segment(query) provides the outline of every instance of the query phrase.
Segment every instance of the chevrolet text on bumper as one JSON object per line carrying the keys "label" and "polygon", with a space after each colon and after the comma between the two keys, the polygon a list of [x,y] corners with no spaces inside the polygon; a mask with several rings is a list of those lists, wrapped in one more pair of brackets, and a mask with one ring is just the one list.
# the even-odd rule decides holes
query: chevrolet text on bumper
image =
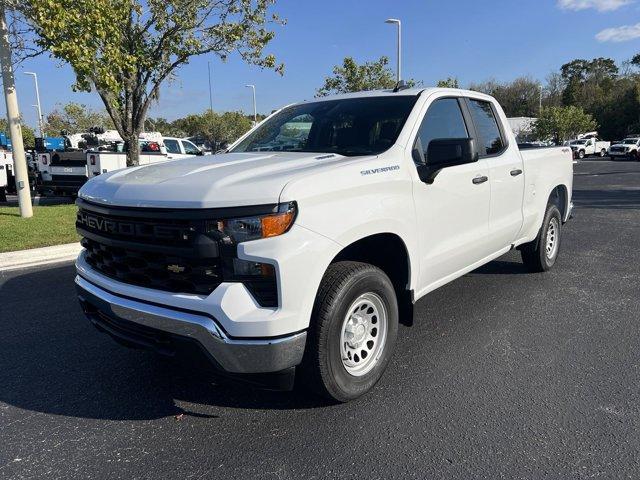
{"label": "chevrolet text on bumper", "polygon": [[393,352],[403,302],[415,302],[424,295],[517,247],[527,268],[541,272],[552,268],[558,256],[563,223],[572,216],[572,154],[569,148],[519,150],[501,108],[493,98],[476,92],[438,88],[358,93],[324,98],[283,108],[242,137],[224,154],[155,164],[105,173],[90,180],[79,190],[77,225],[84,249],[76,261],[78,298],[86,315],[95,326],[124,345],[147,348],[166,355],[196,357],[226,376],[276,376],[280,387],[289,388],[299,380],[315,392],[338,401],[349,401],[369,391],[383,374]]}

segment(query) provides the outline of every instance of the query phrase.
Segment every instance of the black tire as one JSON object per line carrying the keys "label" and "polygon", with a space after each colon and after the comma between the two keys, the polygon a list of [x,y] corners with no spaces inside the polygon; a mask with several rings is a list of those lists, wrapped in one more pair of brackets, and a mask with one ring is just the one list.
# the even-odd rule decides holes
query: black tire
{"label": "black tire", "polygon": [[600,157],[603,158],[605,157],[607,153],[606,149],[602,149],[600,152]]}
{"label": "black tire", "polygon": [[[562,219],[560,211],[556,204],[550,202],[547,206],[542,226],[535,240],[529,243],[522,245],[520,249],[523,262],[529,271],[534,272],[543,272],[551,270],[557,259],[561,245],[562,233]],[[555,233],[555,248],[550,256],[547,251],[547,236],[552,222]]]}
{"label": "black tire", "polygon": [[579,150],[578,153],[578,158],[581,159],[581,160],[585,158],[585,151],[583,150]]}
{"label": "black tire", "polygon": [[[392,355],[397,335],[398,325],[398,304],[393,284],[385,273],[377,267],[364,263],[349,261],[342,261],[330,265],[323,278],[314,304],[304,357],[297,376],[309,389],[329,399],[339,402],[345,402],[356,399],[372,389],[381,377]],[[374,294],[382,301],[387,316],[386,339],[380,346],[371,370],[360,376],[355,376],[348,372],[342,360],[342,333],[349,309],[363,295]]]}

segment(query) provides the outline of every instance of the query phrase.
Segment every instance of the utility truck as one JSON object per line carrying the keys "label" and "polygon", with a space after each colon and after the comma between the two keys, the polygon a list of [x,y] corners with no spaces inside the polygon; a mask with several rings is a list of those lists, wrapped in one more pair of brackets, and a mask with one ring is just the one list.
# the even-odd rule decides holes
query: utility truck
{"label": "utility truck", "polygon": [[185,356],[195,363],[210,365],[221,374],[291,389],[294,379],[336,402],[360,397],[377,383],[392,357],[400,319],[409,322],[410,305],[437,288],[517,248],[528,270],[540,273],[554,268],[561,248],[563,225],[571,216],[573,169],[571,148],[565,147],[520,150],[501,107],[492,97],[473,91],[437,88],[395,89],[314,99],[280,109],[233,144],[226,153],[124,169],[94,177],[80,189],[76,225],[84,248],[77,260],[76,291],[85,314],[96,327],[125,345],[147,348],[169,356]]}
{"label": "utility truck", "polygon": [[606,156],[611,142],[600,140],[595,136],[589,136],[587,137],[571,141],[569,144],[574,154],[574,158],[583,159],[588,156],[596,155],[602,157]]}
{"label": "utility truck", "polygon": [[[139,165],[146,165],[168,160],[174,160],[188,158],[195,156],[200,156],[204,154],[197,146],[188,140],[170,137],[164,137],[146,136],[147,140],[140,140],[140,146]],[[122,144],[115,144],[111,149],[91,150],[86,153],[86,160],[89,178],[116,170],[122,169],[127,167],[127,156],[122,147]]]}

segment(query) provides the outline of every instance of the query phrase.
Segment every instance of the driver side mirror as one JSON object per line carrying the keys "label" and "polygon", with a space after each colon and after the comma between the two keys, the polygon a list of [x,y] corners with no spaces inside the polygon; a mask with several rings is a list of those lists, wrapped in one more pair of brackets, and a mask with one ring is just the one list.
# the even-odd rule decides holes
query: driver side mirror
{"label": "driver side mirror", "polygon": [[[442,169],[459,165],[476,162],[479,157],[476,149],[474,140],[470,138],[457,138],[453,139],[436,139],[429,142],[427,153],[426,163],[422,160],[422,164],[417,167],[420,179],[427,184],[431,184]],[[423,157],[420,152],[414,149],[413,153],[414,161],[416,156]]]}

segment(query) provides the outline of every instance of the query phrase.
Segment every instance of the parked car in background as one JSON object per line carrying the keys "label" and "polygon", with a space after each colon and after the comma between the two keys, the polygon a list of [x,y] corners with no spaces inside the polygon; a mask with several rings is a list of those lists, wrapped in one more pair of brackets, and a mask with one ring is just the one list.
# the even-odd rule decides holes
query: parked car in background
{"label": "parked car in background", "polygon": [[596,155],[602,157],[606,156],[611,142],[600,140],[595,137],[590,138],[585,138],[571,141],[569,144],[573,152],[575,158],[582,159],[588,156]]}
{"label": "parked car in background", "polygon": [[189,140],[185,138],[163,137],[162,142],[167,155],[167,159],[179,159],[204,154],[202,150]]}
{"label": "parked car in background", "polygon": [[[117,171],[91,179],[80,191],[76,226],[84,248],[76,261],[78,298],[87,317],[101,331],[123,343],[207,363],[221,373],[259,383],[269,377],[281,388],[291,388],[294,375],[317,393],[338,401],[352,400],[372,389],[392,357],[400,313],[421,297],[515,248],[530,272],[551,270],[559,255],[564,222],[571,216],[573,171],[571,150],[567,147],[519,150],[502,108],[493,97],[472,91],[436,88],[418,88],[356,93],[310,100],[283,108],[240,138],[224,154],[161,163]],[[499,296],[487,302],[500,309]]]}
{"label": "parked car in background", "polygon": [[640,162],[640,136],[635,136],[633,137],[629,137],[619,142],[612,144],[609,150],[609,155],[613,158],[627,158],[634,159]]}

